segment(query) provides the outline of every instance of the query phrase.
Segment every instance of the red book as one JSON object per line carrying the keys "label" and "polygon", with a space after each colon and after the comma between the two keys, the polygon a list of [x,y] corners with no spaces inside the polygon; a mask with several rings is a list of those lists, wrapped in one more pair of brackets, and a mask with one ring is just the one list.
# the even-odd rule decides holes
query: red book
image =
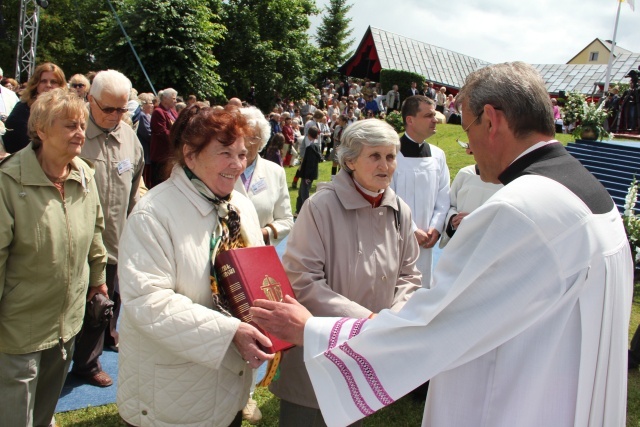
{"label": "red book", "polygon": [[279,339],[259,327],[252,320],[249,310],[255,299],[267,299],[273,301],[283,301],[285,294],[295,298],[292,288],[281,262],[273,246],[260,246],[237,249],[233,249],[217,254],[215,264],[218,282],[225,293],[231,307],[232,314],[237,318],[257,328],[271,340],[273,347],[263,347],[264,352],[275,353],[292,347],[295,345]]}

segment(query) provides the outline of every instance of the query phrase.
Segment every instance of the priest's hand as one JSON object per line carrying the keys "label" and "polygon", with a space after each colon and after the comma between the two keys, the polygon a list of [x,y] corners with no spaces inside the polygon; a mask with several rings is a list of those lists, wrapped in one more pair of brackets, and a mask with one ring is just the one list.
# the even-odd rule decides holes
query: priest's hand
{"label": "priest's hand", "polygon": [[287,295],[284,299],[284,302],[277,302],[259,299],[254,301],[254,306],[249,309],[252,316],[252,320],[262,328],[270,333],[283,340],[299,346],[303,346],[304,330],[305,324],[309,318],[313,317],[310,312],[293,298]]}
{"label": "priest's hand", "polygon": [[271,346],[271,341],[255,327],[247,323],[241,322],[234,336],[233,341],[244,360],[254,369],[260,366],[264,361],[273,359],[274,355],[266,353],[259,348],[257,343],[259,343],[266,347]]}
{"label": "priest's hand", "polygon": [[459,226],[461,222],[468,214],[467,212],[460,212],[454,216],[453,217],[451,220],[451,224],[453,228],[453,229],[457,229]]}

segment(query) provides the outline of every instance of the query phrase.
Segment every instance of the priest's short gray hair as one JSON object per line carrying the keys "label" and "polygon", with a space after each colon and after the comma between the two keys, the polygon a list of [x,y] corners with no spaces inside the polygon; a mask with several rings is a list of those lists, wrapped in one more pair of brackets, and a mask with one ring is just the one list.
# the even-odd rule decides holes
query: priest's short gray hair
{"label": "priest's short gray hair", "polygon": [[350,172],[351,172],[346,163],[350,161],[355,161],[361,153],[364,146],[388,146],[392,145],[396,147],[396,152],[400,149],[400,144],[398,135],[393,127],[384,121],[377,119],[368,119],[355,122],[351,124],[343,131],[337,153],[338,161],[341,167]]}
{"label": "priest's short gray hair", "polygon": [[504,113],[510,128],[515,137],[524,137],[532,133],[539,133],[553,137],[555,133],[555,128],[552,105],[549,101],[549,96],[544,81],[536,69],[523,62],[513,62],[487,66],[468,75],[464,84],[457,97],[457,103],[465,103],[474,116],[478,116],[483,110],[486,105],[490,105]]}

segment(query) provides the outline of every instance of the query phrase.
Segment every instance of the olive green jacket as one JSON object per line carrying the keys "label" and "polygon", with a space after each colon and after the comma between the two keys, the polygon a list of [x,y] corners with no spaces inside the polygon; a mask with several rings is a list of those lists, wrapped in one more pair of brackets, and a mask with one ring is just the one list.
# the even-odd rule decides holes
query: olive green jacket
{"label": "olive green jacket", "polygon": [[103,216],[92,168],[78,157],[71,161],[72,169],[64,185],[65,199],[45,175],[30,144],[29,146],[0,163],[0,353],[23,354],[55,347],[60,341],[66,342],[75,336],[82,326],[88,285],[97,286],[104,283],[107,253],[102,241]]}

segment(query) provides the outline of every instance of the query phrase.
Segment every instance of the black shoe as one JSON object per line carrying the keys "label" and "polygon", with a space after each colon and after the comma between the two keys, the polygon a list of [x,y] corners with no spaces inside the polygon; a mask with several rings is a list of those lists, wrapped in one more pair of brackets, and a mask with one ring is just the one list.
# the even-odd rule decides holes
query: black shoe
{"label": "black shoe", "polygon": [[628,371],[637,370],[639,366],[639,364],[638,362],[632,354],[630,350],[628,352]]}
{"label": "black shoe", "polygon": [[291,188],[292,189],[297,189],[297,185],[296,183],[292,183]]}

